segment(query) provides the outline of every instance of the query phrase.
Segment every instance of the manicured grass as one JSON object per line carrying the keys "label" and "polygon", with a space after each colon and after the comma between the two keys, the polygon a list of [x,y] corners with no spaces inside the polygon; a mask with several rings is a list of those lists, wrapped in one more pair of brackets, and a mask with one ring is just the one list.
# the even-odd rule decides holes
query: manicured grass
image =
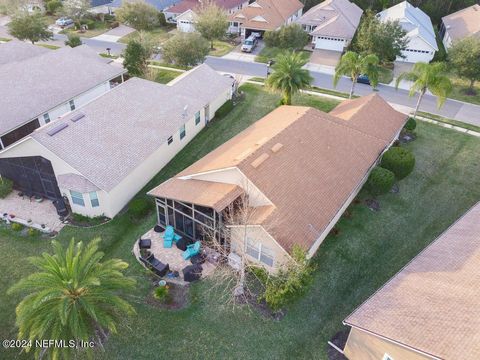
{"label": "manicured grass", "polygon": [[61,31],[60,33],[67,35],[71,33],[72,33],[81,37],[87,38],[91,38],[102,34],[109,30],[110,30],[107,23],[99,21],[95,21],[94,28],[86,30],[83,32],[76,30],[72,27]]}
{"label": "manicured grass", "polygon": [[38,43],[36,44],[35,45],[43,47],[48,49],[55,50],[56,50],[62,47],[55,45],[48,44]]}
{"label": "manicured grass", "polygon": [[209,55],[214,56],[220,57],[225,55],[231,51],[235,46],[225,41],[221,41],[215,40],[214,43],[214,49],[209,51]]}
{"label": "manicured grass", "polygon": [[107,53],[99,53],[100,56],[105,58],[114,59],[118,59],[119,57],[120,56],[110,54],[110,55]]}
{"label": "manicured grass", "polygon": [[393,71],[390,69],[383,67],[379,67],[379,83],[388,84],[393,80]]}
{"label": "manicured grass", "polygon": [[165,67],[167,67],[180,70],[189,70],[193,68],[187,66],[187,67],[169,63],[165,62],[162,62],[154,60],[150,60],[149,63],[149,64],[154,65]]}
{"label": "manicured grass", "polygon": [[475,125],[469,124],[456,120],[447,118],[434,114],[433,114],[426,112],[419,111],[417,115],[421,116],[435,120],[439,122],[448,124],[463,128],[477,132],[480,132],[480,127]]}
{"label": "manicured grass", "polygon": [[[273,47],[269,47],[265,46],[256,57],[255,60],[256,62],[267,63],[269,60],[274,59],[281,53],[282,53],[289,50]],[[312,52],[301,50],[302,58],[307,61],[310,57]]]}
{"label": "manicured grass", "polygon": [[452,91],[448,97],[454,99],[475,104],[480,105],[480,84],[478,81],[474,87],[476,94],[474,95],[468,95],[467,91],[469,87],[469,82],[465,80],[461,79],[454,75],[450,76],[453,87]]}
{"label": "manicured grass", "polygon": [[8,42],[12,40],[13,39],[8,38],[0,37],[0,42]]}
{"label": "manicured grass", "polygon": [[[167,32],[172,29],[169,27],[162,27],[151,30],[144,32],[150,36],[152,41],[157,45],[158,45],[169,39],[169,38],[173,35]],[[133,39],[137,39],[139,36],[139,32],[135,31],[121,38],[118,42],[127,44],[129,40]]]}
{"label": "manicured grass", "polygon": [[[407,146],[416,154],[417,164],[413,174],[400,182],[400,193],[380,196],[381,212],[373,213],[363,205],[352,206],[352,218],[341,220],[338,226],[340,233],[335,237],[327,237],[314,260],[317,266],[313,283],[307,294],[289,308],[285,317],[280,321],[268,320],[256,312],[240,307],[235,310],[223,305],[211,288],[209,280],[194,284],[191,289],[191,305],[184,310],[170,311],[153,308],[144,301],[151,288],[145,272],[132,256],[131,251],[135,239],[155,224],[155,214],[151,214],[141,223],[132,222],[128,214],[122,214],[106,225],[91,229],[65,228],[57,238],[64,243],[73,236],[78,240],[88,240],[96,236],[102,236],[102,248],[109,257],[121,257],[131,265],[127,272],[138,280],[136,293],[131,297],[138,314],[121,326],[117,335],[111,335],[105,346],[105,353],[97,352],[94,359],[111,359],[172,358],[179,359],[208,358],[275,359],[294,358],[326,359],[326,342],[334,333],[342,328],[341,322],[345,317],[480,198],[480,163],[477,155],[480,151],[480,139],[430,124],[418,122],[417,140]],[[247,97],[221,120],[214,121],[177,155],[144,189],[149,189],[180,171],[275,108],[281,96],[265,92],[260,86],[248,84],[241,87]],[[48,241],[37,238],[20,238],[14,233],[0,228],[0,271],[5,275],[0,280],[0,337],[6,339],[15,337],[14,308],[20,297],[6,295],[5,290],[21,277],[31,272],[33,268],[24,261],[26,257],[50,249]],[[318,97],[301,95],[294,97],[294,104],[314,105],[329,111],[337,102]],[[4,355],[12,359],[18,352],[10,350]]]}
{"label": "manicured grass", "polygon": [[162,84],[166,84],[177,77],[183,73],[181,72],[162,69],[151,69],[154,73],[154,81],[155,81]]}

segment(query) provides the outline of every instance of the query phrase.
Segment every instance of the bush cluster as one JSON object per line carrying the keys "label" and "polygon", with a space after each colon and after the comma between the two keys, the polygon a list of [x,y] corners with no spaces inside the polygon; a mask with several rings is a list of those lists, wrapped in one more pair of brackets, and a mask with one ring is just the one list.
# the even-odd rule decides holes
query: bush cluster
{"label": "bush cluster", "polygon": [[13,187],[13,183],[11,180],[2,177],[1,179],[0,177],[0,198],[4,198],[8,196],[12,191]]}
{"label": "bush cluster", "polygon": [[144,217],[149,213],[153,206],[152,202],[144,198],[136,198],[129,203],[128,208],[130,215],[136,219],[140,219]]}
{"label": "bush cluster", "polygon": [[168,285],[164,286],[159,286],[155,288],[153,296],[158,300],[162,302],[167,303],[171,302],[171,298]]}
{"label": "bush cluster", "polygon": [[18,223],[12,223],[11,227],[13,231],[17,231],[17,232],[22,230],[23,229],[23,225],[22,225]]}
{"label": "bush cluster", "polygon": [[405,126],[404,127],[406,130],[411,131],[415,130],[417,123],[416,125],[416,120],[413,118],[409,117],[408,121],[407,121]]}
{"label": "bush cluster", "polygon": [[309,37],[308,35],[299,24],[291,24],[289,25],[283,26],[279,29],[274,31],[268,31],[264,34],[264,38],[265,44],[269,47],[276,47],[284,49],[294,49],[298,50],[302,49],[307,45],[309,41]]}
{"label": "bush cluster", "polygon": [[402,179],[409,175],[413,171],[415,164],[415,158],[412,152],[406,148],[400,147],[392,147],[383,155],[380,166],[385,169],[392,171],[397,179]]}
{"label": "bush cluster", "polygon": [[395,174],[391,171],[378,166],[372,170],[366,183],[366,187],[369,192],[373,195],[379,195],[387,193],[391,190],[395,180]]}

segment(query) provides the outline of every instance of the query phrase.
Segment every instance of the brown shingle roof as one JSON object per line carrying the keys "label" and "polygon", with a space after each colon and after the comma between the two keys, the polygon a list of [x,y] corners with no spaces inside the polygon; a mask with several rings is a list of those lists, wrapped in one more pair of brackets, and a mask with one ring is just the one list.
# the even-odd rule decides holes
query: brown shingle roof
{"label": "brown shingle roof", "polygon": [[447,16],[443,17],[442,20],[449,34],[453,41],[462,39],[469,36],[480,36],[480,5],[476,4],[456,12]]}
{"label": "brown shingle roof", "polygon": [[479,305],[480,289],[480,203],[478,203],[438,238],[418,255],[388,282],[349,316],[344,322],[349,325],[374,333],[439,358],[460,360],[480,359],[480,309]]}
{"label": "brown shingle roof", "polygon": [[[309,249],[335,216],[350,196],[362,182],[370,169],[384,149],[388,146],[405,123],[405,115],[398,113],[377,95],[370,95],[366,100],[362,98],[347,103],[349,107],[355,107],[361,115],[351,120],[345,120],[311,108],[291,106],[281,106],[180,173],[178,177],[197,174],[214,170],[236,167],[271,201],[275,209],[270,208],[268,213],[262,212],[261,223],[287,252],[293,244],[299,244]],[[377,112],[382,113],[387,120],[374,126],[368,120],[375,121],[371,114]],[[165,183],[153,190],[159,196],[167,196],[163,189]],[[167,194],[182,201],[181,189],[178,194]],[[370,113],[363,110],[366,105],[370,109]],[[178,180],[185,183],[192,180]],[[388,126],[382,125],[388,122]]]}
{"label": "brown shingle roof", "polygon": [[[275,30],[286,23],[287,19],[299,10],[303,8],[303,4],[297,0],[258,0],[230,16],[230,21],[240,22],[243,27],[247,28],[263,30]],[[266,21],[255,20],[261,17]]]}

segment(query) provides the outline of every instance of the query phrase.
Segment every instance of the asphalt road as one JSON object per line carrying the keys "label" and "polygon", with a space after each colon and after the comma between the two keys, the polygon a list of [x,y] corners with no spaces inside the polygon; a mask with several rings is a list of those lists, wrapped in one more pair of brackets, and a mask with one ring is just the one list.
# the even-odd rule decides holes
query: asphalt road
{"label": "asphalt road", "polygon": [[[103,41],[90,38],[81,38],[82,42],[87,45],[91,47],[96,51],[100,53],[107,53],[107,48],[111,48],[110,49],[111,54],[116,55],[120,55],[126,46],[126,45],[122,43]],[[67,38],[67,36],[62,34],[55,34],[53,40],[54,41],[64,42]]]}
{"label": "asphalt road", "polygon": [[[421,110],[468,123],[480,126],[480,106],[464,103],[454,100],[448,99],[442,108],[437,109],[437,99],[435,96],[425,95],[421,105]],[[218,71],[245,75],[265,77],[267,72],[267,66],[264,64],[240,61],[215,57],[207,57],[206,63],[214,69]],[[408,90],[398,89],[384,85],[378,85],[378,92],[385,100],[395,104],[415,108],[417,97],[409,97]],[[322,88],[346,92],[350,92],[351,82],[348,78],[342,78],[334,89],[332,75],[313,71],[310,72],[314,80],[312,85]],[[362,84],[356,84],[355,95],[368,95],[373,91],[370,86]]]}

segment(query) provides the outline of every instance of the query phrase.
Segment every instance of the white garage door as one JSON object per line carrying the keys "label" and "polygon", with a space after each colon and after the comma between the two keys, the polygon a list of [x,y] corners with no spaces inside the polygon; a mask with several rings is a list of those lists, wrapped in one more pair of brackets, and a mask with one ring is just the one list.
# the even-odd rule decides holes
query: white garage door
{"label": "white garage door", "polygon": [[427,62],[427,63],[431,61],[433,57],[433,55],[428,53],[417,51],[405,51],[404,50],[403,55],[407,57],[403,58],[397,58],[397,61],[400,61],[412,63],[423,62]]}
{"label": "white garage door", "polygon": [[328,39],[329,38],[325,38],[317,37],[316,39],[315,46],[317,49],[321,49],[339,51],[343,51],[344,45],[344,41],[342,40],[336,40],[332,38]]}

